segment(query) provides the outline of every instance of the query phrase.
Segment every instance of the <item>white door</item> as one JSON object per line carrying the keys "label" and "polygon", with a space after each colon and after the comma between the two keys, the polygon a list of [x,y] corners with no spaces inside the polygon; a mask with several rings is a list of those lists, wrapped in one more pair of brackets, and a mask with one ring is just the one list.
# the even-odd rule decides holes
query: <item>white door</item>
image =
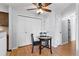
{"label": "white door", "polygon": [[34,33],[35,35],[41,31],[41,21],[37,19],[35,19],[24,17],[20,17],[19,15],[17,25],[17,42],[18,46],[22,46],[26,45],[31,44],[31,33]]}
{"label": "white door", "polygon": [[68,43],[68,21],[66,20],[62,20],[62,42],[63,44]]}
{"label": "white door", "polygon": [[0,56],[6,56],[7,52],[7,41],[6,36],[6,32],[1,32],[0,35]]}
{"label": "white door", "polygon": [[16,28],[17,32],[17,44],[18,46],[22,46],[25,45],[26,41],[25,38],[26,40],[25,34],[25,30],[24,32],[25,27],[24,24],[24,20],[20,18],[19,20],[18,18],[17,26],[17,30]]}

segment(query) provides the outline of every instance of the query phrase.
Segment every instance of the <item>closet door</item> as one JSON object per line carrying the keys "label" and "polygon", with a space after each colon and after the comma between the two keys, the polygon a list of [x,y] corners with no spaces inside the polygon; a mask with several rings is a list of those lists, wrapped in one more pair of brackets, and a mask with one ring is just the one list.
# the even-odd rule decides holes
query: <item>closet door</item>
{"label": "closet door", "polygon": [[24,32],[25,26],[25,24],[23,19],[21,18],[19,18],[17,24],[17,30],[16,28],[17,32],[17,44],[18,46],[22,46],[26,44],[27,44],[25,38],[26,40],[25,34],[25,30]]}
{"label": "closet door", "polygon": [[[35,36],[39,36],[38,35],[41,30],[41,21],[37,19],[28,18],[24,17],[18,17],[17,28],[17,42],[18,46],[22,46],[31,44],[31,33],[33,33],[35,38],[37,37]],[[35,39],[35,40],[36,40],[37,39]]]}
{"label": "closet door", "polygon": [[26,40],[27,44],[30,44],[31,42],[31,33],[35,34],[34,35],[35,40],[39,40],[36,38],[39,34],[40,31],[41,33],[41,20],[38,19],[26,18],[25,22],[25,26],[26,38],[27,36]]}

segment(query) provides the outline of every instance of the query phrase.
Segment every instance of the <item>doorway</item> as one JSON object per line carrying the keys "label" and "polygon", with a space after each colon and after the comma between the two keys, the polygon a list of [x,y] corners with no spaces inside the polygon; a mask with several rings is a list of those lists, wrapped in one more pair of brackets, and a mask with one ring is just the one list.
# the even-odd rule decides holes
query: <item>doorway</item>
{"label": "doorway", "polygon": [[[62,45],[68,45],[69,46],[69,50],[70,50],[72,54],[76,55],[76,27],[75,29],[76,25],[76,22],[75,24],[76,20],[76,13],[74,12],[75,13],[68,14],[63,18],[62,23]],[[71,46],[71,47],[70,48],[70,46]],[[68,47],[67,48],[68,50]]]}
{"label": "doorway", "polygon": [[71,42],[71,23],[69,18],[68,21],[68,43]]}
{"label": "doorway", "polygon": [[76,22],[75,24],[76,20],[76,13],[74,12],[72,13],[67,15],[63,18],[62,23],[62,42],[66,42],[66,43],[77,40],[75,38],[76,34],[75,36],[76,29],[75,26],[76,28]]}

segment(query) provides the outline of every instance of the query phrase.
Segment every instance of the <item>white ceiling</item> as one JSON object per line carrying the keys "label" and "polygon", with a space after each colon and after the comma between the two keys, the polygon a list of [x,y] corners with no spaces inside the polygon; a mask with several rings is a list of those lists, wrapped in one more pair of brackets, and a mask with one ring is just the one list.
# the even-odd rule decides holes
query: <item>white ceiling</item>
{"label": "white ceiling", "polygon": [[[52,3],[49,7],[49,9],[53,10],[58,13],[62,13],[66,8],[72,4],[74,3]],[[16,8],[17,9],[23,10],[21,9],[25,10],[29,8],[32,8],[37,7],[30,3],[3,3],[5,4],[0,4],[1,5],[12,6]]]}
{"label": "white ceiling", "polygon": [[60,13],[72,3],[55,3],[53,7],[51,7],[56,9],[53,11],[57,11],[55,12]]}

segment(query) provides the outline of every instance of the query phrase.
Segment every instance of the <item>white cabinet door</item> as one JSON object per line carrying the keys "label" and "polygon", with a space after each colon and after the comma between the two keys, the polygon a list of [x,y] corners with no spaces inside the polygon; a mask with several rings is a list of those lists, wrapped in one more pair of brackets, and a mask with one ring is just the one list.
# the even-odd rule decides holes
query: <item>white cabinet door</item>
{"label": "white cabinet door", "polygon": [[17,30],[16,28],[17,32],[17,44],[18,46],[22,46],[26,44],[27,44],[25,38],[26,40],[25,34],[25,30],[24,32],[25,27],[24,20],[20,18],[17,23]]}
{"label": "white cabinet door", "polygon": [[6,40],[6,34],[7,33],[3,32],[1,33],[0,34],[0,56],[6,56],[7,52],[7,50],[6,45],[7,47]]}
{"label": "white cabinet door", "polygon": [[37,19],[35,19],[24,17],[18,17],[17,28],[17,42],[18,46],[22,46],[26,45],[31,44],[31,33],[38,34],[36,33],[40,32],[41,28],[41,21]]}
{"label": "white cabinet door", "polygon": [[35,19],[27,18],[25,21],[25,32],[28,32],[26,34],[27,36],[26,41],[29,43],[31,43],[31,33],[35,34],[34,35],[35,40],[39,40],[35,37],[38,36],[40,31],[41,31],[41,20],[37,19]]}

